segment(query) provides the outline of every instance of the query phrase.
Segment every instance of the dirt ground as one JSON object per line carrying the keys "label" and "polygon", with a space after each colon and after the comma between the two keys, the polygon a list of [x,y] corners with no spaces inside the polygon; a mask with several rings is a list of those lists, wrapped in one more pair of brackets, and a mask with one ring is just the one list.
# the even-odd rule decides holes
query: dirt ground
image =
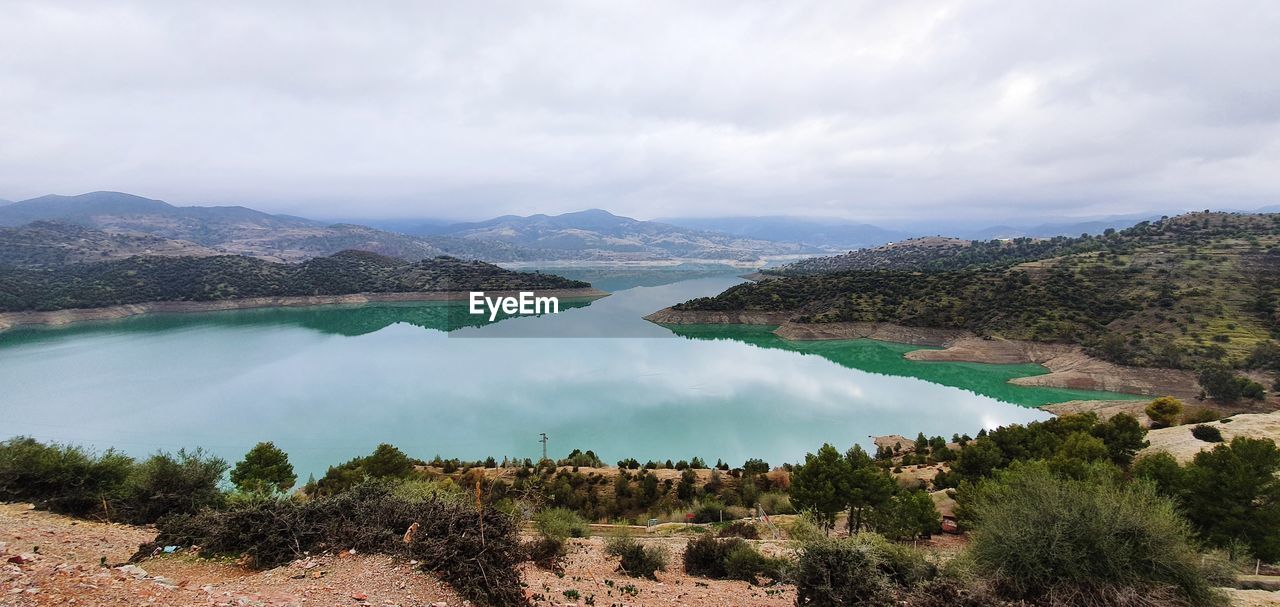
{"label": "dirt ground", "polygon": [[[0,607],[63,606],[280,606],[349,605],[442,607],[469,605],[435,577],[415,570],[414,564],[383,556],[342,553],[311,556],[276,569],[254,572],[230,562],[201,560],[184,554],[164,555],[133,565],[123,565],[141,544],[152,540],[155,532],[147,528],[82,521],[38,511],[24,504],[0,504]],[[760,587],[743,582],[711,580],[684,575],[680,564],[687,533],[639,537],[642,543],[661,545],[670,553],[671,566],[652,580],[630,578],[617,572],[617,562],[603,553],[603,538],[572,539],[563,575],[527,564],[520,567],[527,591],[535,606],[580,605],[647,607],[680,605],[758,607],[795,605],[793,586]],[[1280,605],[1280,592],[1232,591],[1233,605]],[[939,555],[958,552],[963,546],[963,537],[938,536],[924,547]],[[761,550],[774,555],[790,550],[783,541],[760,541]]]}

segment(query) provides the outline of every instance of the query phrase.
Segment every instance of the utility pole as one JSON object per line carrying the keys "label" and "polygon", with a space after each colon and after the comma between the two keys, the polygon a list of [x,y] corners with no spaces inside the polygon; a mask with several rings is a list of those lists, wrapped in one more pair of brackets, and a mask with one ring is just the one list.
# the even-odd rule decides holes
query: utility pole
{"label": "utility pole", "polygon": [[540,433],[541,438],[539,442],[543,443],[542,444],[542,460],[548,460],[547,451],[547,446],[548,438],[546,433]]}

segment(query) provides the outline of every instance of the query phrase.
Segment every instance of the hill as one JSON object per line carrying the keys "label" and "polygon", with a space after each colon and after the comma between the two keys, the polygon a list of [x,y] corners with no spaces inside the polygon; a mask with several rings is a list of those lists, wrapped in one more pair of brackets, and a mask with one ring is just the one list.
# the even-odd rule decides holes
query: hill
{"label": "hill", "polygon": [[139,235],[104,232],[74,224],[38,221],[18,228],[0,228],[0,266],[31,268],[121,259],[137,255],[178,256],[208,256],[221,254],[219,251],[186,241],[167,239],[149,235]]}
{"label": "hill", "polygon": [[[1280,358],[1263,352],[1261,361],[1254,350],[1266,350],[1280,330],[1276,302],[1280,292],[1280,215],[1197,213],[1150,223],[1096,237],[960,243],[934,247],[932,256],[918,246],[903,250],[883,248],[852,259],[864,266],[846,270],[849,264],[807,264],[802,272],[791,266],[770,280],[736,286],[715,297],[696,299],[673,307],[678,311],[763,311],[801,323],[883,322],[920,327],[962,329],[986,336],[1032,341],[1077,343],[1103,359],[1128,365],[1190,368],[1209,363],[1276,365]],[[814,267],[838,267],[833,271],[815,271]]]}
{"label": "hill", "polygon": [[278,297],[372,293],[442,292],[477,290],[502,291],[522,289],[584,289],[591,285],[548,274],[513,272],[487,263],[447,257],[411,262],[362,251],[346,251],[327,257],[314,258],[299,264],[283,264],[244,256],[178,257],[137,256],[122,260],[70,265],[49,269],[13,269],[0,272],[0,312],[94,308],[157,301],[217,301],[256,297]]}
{"label": "hill", "polygon": [[556,215],[504,216],[481,222],[428,227],[434,234],[472,240],[499,242],[530,251],[540,259],[627,261],[673,259],[756,261],[762,257],[819,252],[815,247],[686,228],[668,224],[619,216],[599,209]]}
{"label": "hill", "polygon": [[749,238],[782,242],[801,243],[834,251],[877,246],[906,238],[912,235],[906,232],[886,229],[873,225],[831,218],[814,218],[775,216],[752,217],[664,218],[657,221],[691,229],[724,233]]}
{"label": "hill", "polygon": [[76,196],[44,196],[0,207],[0,226],[19,226],[40,220],[78,225],[114,234],[139,235],[186,241],[227,253],[252,256],[277,261],[298,261],[350,249],[358,249],[414,261],[442,255],[500,260],[521,259],[522,254],[503,244],[445,238],[439,239],[420,238],[351,224],[328,225],[312,220],[284,215],[272,215],[244,207],[178,207],[165,202],[117,192],[95,192]]}

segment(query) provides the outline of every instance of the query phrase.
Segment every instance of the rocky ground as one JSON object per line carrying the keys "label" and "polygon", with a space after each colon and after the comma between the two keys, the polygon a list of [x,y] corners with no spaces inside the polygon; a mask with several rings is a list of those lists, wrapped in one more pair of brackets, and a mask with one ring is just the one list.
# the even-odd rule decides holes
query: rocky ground
{"label": "rocky ground", "polygon": [[[1142,452],[1166,451],[1182,462],[1188,462],[1200,451],[1213,448],[1217,444],[1196,439],[1191,432],[1195,424],[1184,425],[1157,429],[1149,431],[1146,438],[1151,445]],[[1226,419],[1204,424],[1218,429],[1226,443],[1236,436],[1244,436],[1254,438],[1268,438],[1280,444],[1280,411],[1263,414],[1238,414]]]}
{"label": "rocky ground", "polygon": [[[295,606],[461,606],[470,605],[432,575],[416,571],[414,564],[383,556],[343,553],[312,556],[269,571],[251,571],[232,562],[202,560],[186,554],[161,555],[133,565],[124,564],[139,546],[155,536],[149,528],[81,521],[37,511],[24,504],[0,504],[0,607],[66,606]],[[654,580],[630,578],[618,572],[616,560],[604,554],[602,537],[572,540],[564,570],[561,574],[529,565],[521,566],[527,592],[535,605],[660,606],[721,606],[754,607],[795,605],[795,592],[792,586],[761,587],[738,581],[718,581],[684,575],[680,563],[687,536],[679,534],[641,538],[644,543],[662,545],[671,556],[671,566]],[[1231,590],[1233,604],[1246,606],[1280,605],[1280,592]],[[962,537],[940,536],[926,547],[940,556],[958,551],[963,545]],[[783,542],[761,541],[762,551],[775,554],[789,550]]]}

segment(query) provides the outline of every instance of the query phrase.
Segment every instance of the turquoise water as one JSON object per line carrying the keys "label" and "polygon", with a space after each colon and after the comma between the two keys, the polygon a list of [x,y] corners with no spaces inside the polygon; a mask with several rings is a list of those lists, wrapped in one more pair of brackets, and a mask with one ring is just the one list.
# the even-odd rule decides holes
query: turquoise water
{"label": "turquoise water", "polygon": [[272,440],[287,451],[304,477],[390,441],[415,457],[538,457],[538,433],[547,432],[553,457],[575,448],[592,449],[606,459],[723,459],[736,465],[750,456],[776,463],[796,460],[826,441],[845,447],[883,433],[972,434],[984,427],[1046,418],[1034,405],[1075,398],[1112,397],[1106,394],[1010,386],[1008,378],[1044,372],[1036,366],[912,362],[900,357],[910,346],[870,341],[786,342],[771,335],[767,327],[711,326],[665,328],[640,319],[644,314],[692,297],[717,293],[741,279],[725,275],[680,280],[678,276],[637,286],[615,281],[612,296],[593,301],[562,302],[561,314],[503,319],[458,328],[458,304],[433,303],[262,310],[140,317],[54,329],[0,332],[0,436],[25,435],[104,448],[115,446],[138,456],[159,449],[202,446],[233,461],[257,441]]}

